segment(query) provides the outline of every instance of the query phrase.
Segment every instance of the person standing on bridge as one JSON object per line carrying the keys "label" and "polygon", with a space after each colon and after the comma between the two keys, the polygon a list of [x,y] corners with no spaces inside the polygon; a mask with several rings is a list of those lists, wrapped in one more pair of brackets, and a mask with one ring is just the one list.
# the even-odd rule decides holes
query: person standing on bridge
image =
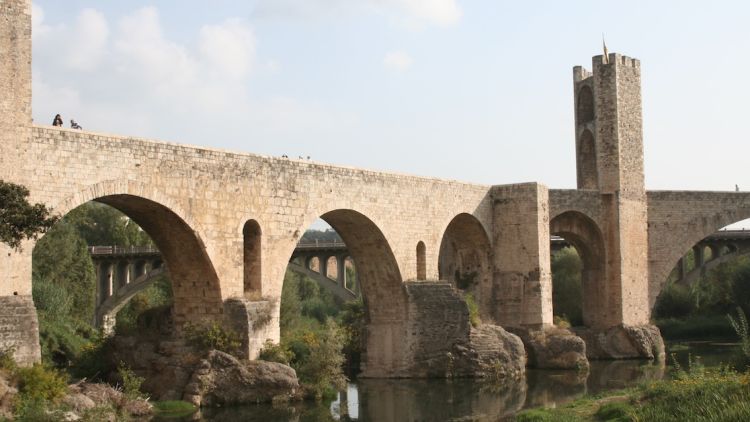
{"label": "person standing on bridge", "polygon": [[63,125],[63,121],[60,114],[56,114],[56,115],[54,118],[52,125],[58,127],[62,127]]}

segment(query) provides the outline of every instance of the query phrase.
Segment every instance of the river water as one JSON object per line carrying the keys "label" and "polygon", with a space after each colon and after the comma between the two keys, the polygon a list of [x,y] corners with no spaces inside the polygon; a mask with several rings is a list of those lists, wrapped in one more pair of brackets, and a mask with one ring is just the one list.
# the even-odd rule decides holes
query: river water
{"label": "river water", "polygon": [[[262,405],[206,410],[182,420],[197,420],[231,422],[236,421],[310,421],[375,421],[379,422],[414,421],[502,421],[525,408],[558,406],[582,396],[635,385],[643,381],[663,378],[671,372],[673,358],[669,356],[667,365],[638,361],[594,361],[588,374],[571,371],[529,370],[524,379],[500,387],[485,384],[480,380],[471,379],[391,380],[359,379],[350,383],[345,391],[340,392],[336,400],[329,403],[314,403],[310,402],[279,405]],[[687,365],[690,356],[699,356],[704,365],[734,364],[737,360],[737,345],[729,343],[692,342],[669,344],[667,353],[683,365]]]}

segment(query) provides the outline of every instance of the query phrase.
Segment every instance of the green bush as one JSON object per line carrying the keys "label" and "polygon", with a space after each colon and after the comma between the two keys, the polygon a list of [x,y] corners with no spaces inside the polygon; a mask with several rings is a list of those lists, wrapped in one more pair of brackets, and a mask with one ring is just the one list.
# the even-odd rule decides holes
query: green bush
{"label": "green bush", "polygon": [[120,362],[118,366],[118,374],[122,381],[122,391],[129,399],[136,399],[142,397],[141,387],[145,379],[135,374],[124,362]]}
{"label": "green bush", "polygon": [[335,323],[329,320],[324,331],[307,337],[308,345],[310,350],[309,359],[304,361],[296,368],[300,379],[312,397],[318,399],[335,394],[335,390],[346,386],[346,378],[343,373],[342,367],[344,362],[344,357],[342,353],[343,343],[343,335]]}
{"label": "green bush", "polygon": [[469,293],[465,293],[464,298],[466,303],[469,311],[469,319],[472,326],[475,327],[480,326],[481,322],[479,311],[479,307],[474,298],[473,294]]}
{"label": "green bush", "polygon": [[24,367],[18,368],[15,372],[15,376],[18,383],[19,393],[24,399],[49,401],[54,402],[60,398],[65,394],[67,387],[67,376],[55,369],[47,367],[41,364],[36,364],[30,367]]}
{"label": "green bush", "polygon": [[96,336],[88,343],[84,345],[79,355],[72,363],[70,370],[74,377],[79,378],[84,378],[92,380],[104,380],[110,373],[116,369],[109,357],[113,353],[114,346],[112,337]]}
{"label": "green bush", "polygon": [[202,351],[217,350],[234,355],[238,355],[242,346],[242,340],[239,334],[233,330],[225,327],[214,321],[198,324],[186,324],[184,328],[184,336],[190,345]]}
{"label": "green bush", "polygon": [[694,312],[694,306],[695,302],[690,290],[687,286],[681,285],[674,283],[668,283],[657,299],[654,309],[654,316],[657,318],[682,318]]}
{"label": "green bush", "polygon": [[697,338],[708,339],[729,339],[737,337],[725,315],[706,316],[702,315],[695,315],[682,319],[661,319],[654,322],[660,330],[663,338],[667,340],[681,340]]}
{"label": "green bush", "polygon": [[559,251],[552,256],[551,264],[553,288],[552,294],[554,314],[566,320],[573,326],[579,326],[583,324],[582,311],[582,283],[581,278],[582,262],[575,248],[568,247]]}
{"label": "green bush", "polygon": [[364,304],[361,298],[359,300],[346,302],[339,316],[339,322],[344,338],[344,344],[343,351],[350,369],[358,370],[360,366],[362,352],[364,348],[365,334],[365,313]]}
{"label": "green bush", "polygon": [[294,358],[294,353],[285,346],[281,344],[274,344],[272,340],[267,340],[261,350],[258,358],[265,361],[283,363],[281,364],[289,365]]}

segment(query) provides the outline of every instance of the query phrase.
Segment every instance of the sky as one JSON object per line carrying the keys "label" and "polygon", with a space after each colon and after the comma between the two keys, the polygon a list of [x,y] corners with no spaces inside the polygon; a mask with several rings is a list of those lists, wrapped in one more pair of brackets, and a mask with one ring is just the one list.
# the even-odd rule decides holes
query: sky
{"label": "sky", "polygon": [[723,190],[750,189],[750,136],[747,129],[750,113],[750,1],[611,1],[365,0],[146,1],[38,0],[33,5],[33,117],[37,124],[49,124],[58,112],[67,124],[72,117],[86,129],[272,156],[310,157],[313,161],[486,184],[499,184],[536,181],[553,188],[575,188],[572,66],[591,67],[591,57],[601,53],[603,35],[609,50],[641,59],[646,183],[648,189]]}

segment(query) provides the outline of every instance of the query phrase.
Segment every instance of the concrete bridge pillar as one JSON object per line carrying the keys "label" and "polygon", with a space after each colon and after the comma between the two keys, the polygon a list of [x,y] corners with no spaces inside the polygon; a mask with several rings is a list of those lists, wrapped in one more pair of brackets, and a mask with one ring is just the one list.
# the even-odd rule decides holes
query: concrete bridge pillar
{"label": "concrete bridge pillar", "polygon": [[318,255],[319,269],[319,273],[325,277],[327,277],[328,271],[328,255]]}
{"label": "concrete bridge pillar", "polygon": [[109,261],[102,261],[99,266],[99,277],[98,281],[99,289],[99,303],[103,303],[106,299],[112,295],[113,291],[113,287],[114,267],[113,262]]}
{"label": "concrete bridge pillar", "polygon": [[346,268],[345,263],[346,255],[336,255],[337,267],[337,284],[342,287],[346,288]]}
{"label": "concrete bridge pillar", "polygon": [[705,264],[705,258],[704,249],[703,245],[699,244],[700,245],[697,245],[692,248],[694,257],[694,264],[695,264],[694,268],[697,269],[701,267]]}

